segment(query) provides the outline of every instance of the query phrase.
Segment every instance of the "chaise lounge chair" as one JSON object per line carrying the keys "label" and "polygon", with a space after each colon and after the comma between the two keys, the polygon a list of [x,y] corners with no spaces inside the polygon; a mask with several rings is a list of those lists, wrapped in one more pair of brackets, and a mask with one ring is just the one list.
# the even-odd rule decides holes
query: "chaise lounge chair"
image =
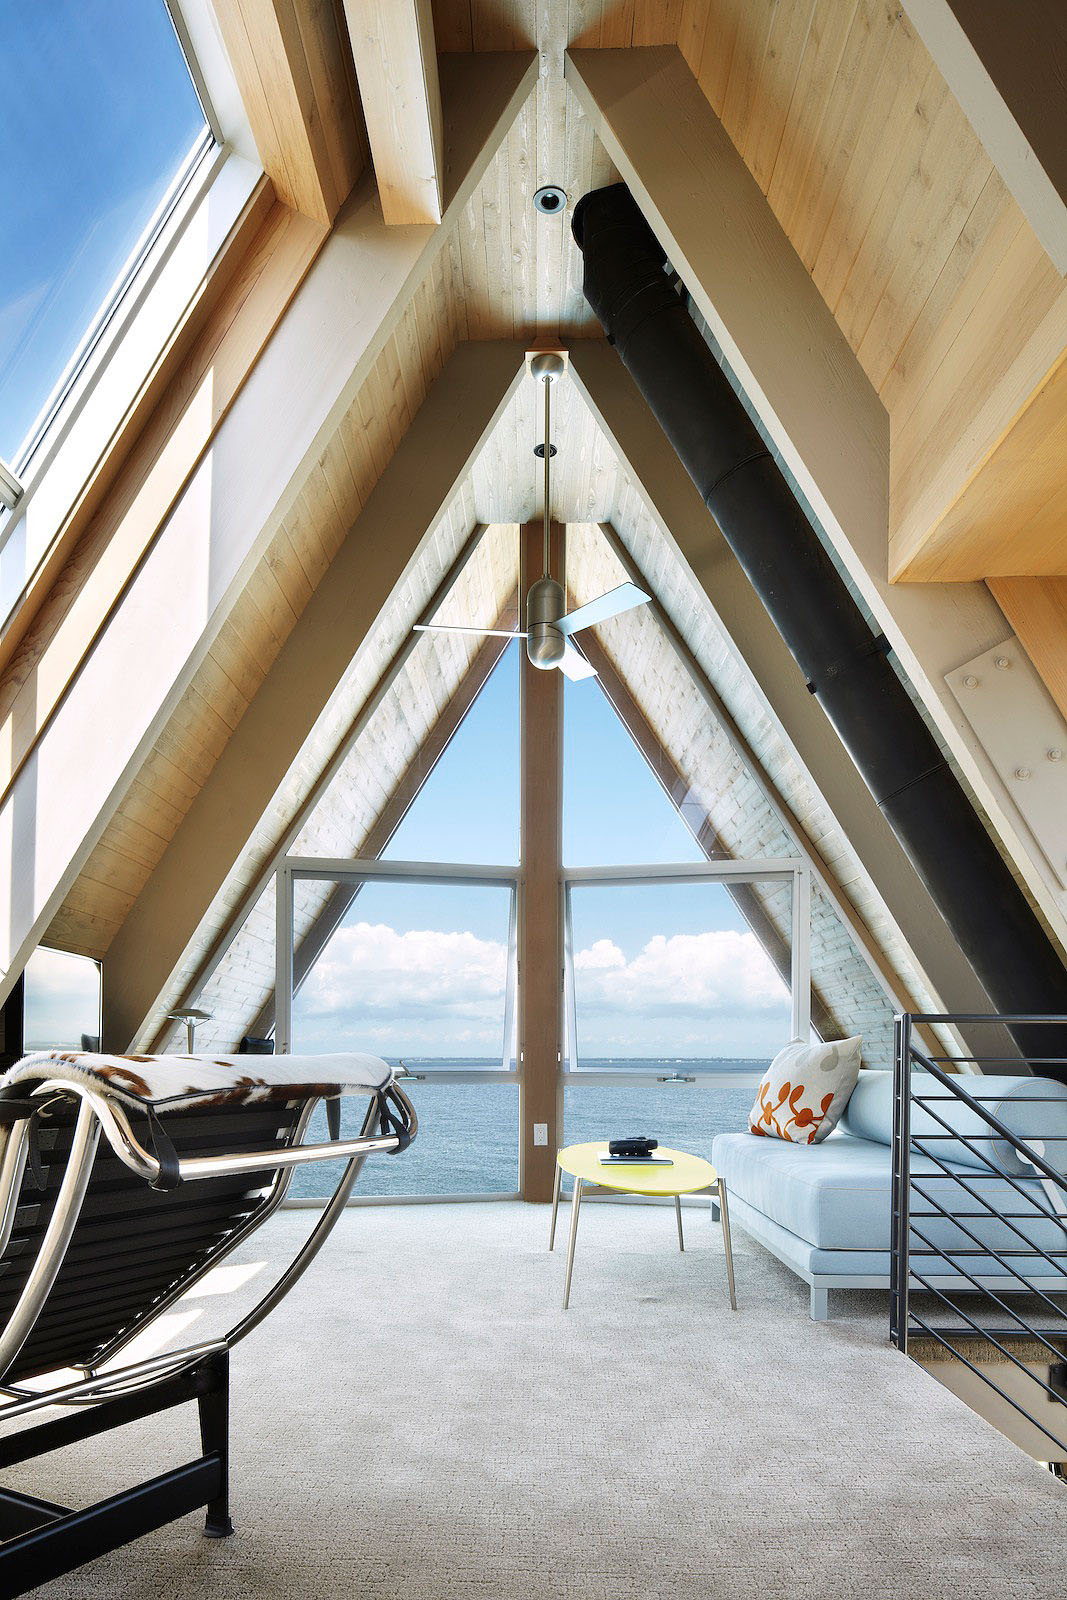
{"label": "chaise lounge chair", "polygon": [[[337,1221],[368,1154],[404,1150],[417,1131],[415,1112],[384,1061],[369,1055],[250,1057],[124,1057],[52,1052],[26,1057],[0,1081],[0,1470],[188,1401],[198,1404],[203,1454],[189,1462],[77,1512],[4,1486],[0,1493],[0,1597],[17,1596],[204,1505],[207,1533],[215,1538],[233,1532],[228,1505],[228,1362],[230,1350],[266,1317],[299,1278]],[[297,1165],[340,1157],[346,1163],[331,1198],[303,1247],[259,1302],[225,1336],[124,1364],[121,1354],[133,1339],[266,1220],[281,1202]],[[355,1093],[369,1100],[359,1136],[340,1137],[340,1100]],[[330,1136],[325,1144],[303,1144],[312,1110],[325,1100]],[[59,1413],[13,1432],[9,1424],[47,1408]]]}

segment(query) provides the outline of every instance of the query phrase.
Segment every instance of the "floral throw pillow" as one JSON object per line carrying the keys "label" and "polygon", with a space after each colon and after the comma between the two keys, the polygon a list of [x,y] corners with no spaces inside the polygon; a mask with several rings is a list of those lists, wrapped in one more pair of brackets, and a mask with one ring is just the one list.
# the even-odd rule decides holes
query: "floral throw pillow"
{"label": "floral throw pillow", "polygon": [[857,1082],[861,1063],[861,1036],[815,1046],[793,1041],[776,1055],[761,1082],[749,1119],[751,1133],[792,1142],[811,1144],[822,1141],[836,1125]]}

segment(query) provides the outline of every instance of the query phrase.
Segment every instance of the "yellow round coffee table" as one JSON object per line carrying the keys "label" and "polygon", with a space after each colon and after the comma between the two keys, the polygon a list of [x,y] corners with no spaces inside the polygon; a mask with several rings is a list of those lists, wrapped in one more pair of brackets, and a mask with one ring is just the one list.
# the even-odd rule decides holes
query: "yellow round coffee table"
{"label": "yellow round coffee table", "polygon": [[731,1309],[737,1310],[726,1187],[724,1181],[709,1162],[693,1154],[661,1147],[655,1153],[671,1159],[671,1166],[640,1163],[601,1164],[599,1156],[607,1147],[607,1140],[564,1147],[557,1154],[551,1218],[549,1251],[554,1247],[562,1175],[565,1171],[574,1178],[571,1222],[567,1258],[563,1308],[568,1309],[579,1214],[584,1189],[589,1186],[656,1197],[674,1196],[679,1250],[684,1251],[680,1195],[713,1188],[717,1190],[724,1245]]}

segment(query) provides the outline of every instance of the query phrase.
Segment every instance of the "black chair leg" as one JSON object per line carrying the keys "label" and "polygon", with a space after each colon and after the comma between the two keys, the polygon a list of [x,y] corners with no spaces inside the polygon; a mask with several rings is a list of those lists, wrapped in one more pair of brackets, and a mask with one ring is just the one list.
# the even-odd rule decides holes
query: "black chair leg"
{"label": "black chair leg", "polygon": [[204,1532],[206,1537],[217,1538],[229,1536],[235,1532],[229,1513],[229,1356],[227,1350],[210,1357],[203,1370],[209,1381],[207,1387],[198,1395],[198,1404],[203,1455],[217,1454],[221,1464],[221,1485],[219,1495],[208,1504]]}

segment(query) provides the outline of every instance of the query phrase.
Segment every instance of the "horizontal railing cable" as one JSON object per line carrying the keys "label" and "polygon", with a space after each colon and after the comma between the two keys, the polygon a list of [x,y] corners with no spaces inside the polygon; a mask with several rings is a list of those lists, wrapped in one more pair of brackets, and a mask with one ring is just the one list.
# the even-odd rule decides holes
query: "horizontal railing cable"
{"label": "horizontal railing cable", "polygon": [[[1033,1055],[1025,1061],[999,1054],[925,1052],[914,1043],[914,1025],[1064,1025],[1065,1017],[913,1014],[898,1018],[894,1092],[891,1340],[907,1353],[916,1355],[908,1336],[926,1335],[1052,1445],[1055,1462],[1067,1463],[1067,1439],[1056,1431],[1056,1409],[1067,1401],[1058,1379],[1067,1362],[1067,1177],[1049,1158],[1067,1150],[1067,1101],[1060,1089],[1067,1063],[1062,1056]],[[1012,1068],[1010,1089],[996,1079],[983,1096],[982,1072]],[[986,1368],[988,1360],[1007,1363],[998,1383]],[[922,1301],[929,1295],[940,1311],[934,1318]],[[1037,1082],[1018,1077],[1020,1067],[1031,1070]],[[1006,1102],[1015,1127],[1004,1122]],[[1034,1440],[1029,1447],[1037,1455],[1044,1447]]]}
{"label": "horizontal railing cable", "polygon": [[1067,1450],[1067,1442],[1050,1431],[1025,1407],[1003,1389],[983,1370],[944,1338],[938,1330],[927,1324],[920,1317],[914,1316],[916,1328],[933,1338],[1008,1404],[1014,1410],[1050,1440],[1057,1448]]}
{"label": "horizontal railing cable", "polygon": [[[938,1200],[924,1190],[918,1181],[912,1178],[912,1189],[936,1207],[939,1214],[949,1220],[977,1244],[980,1254],[986,1254],[989,1247],[968,1228],[963,1225],[963,1217],[969,1217],[973,1220],[982,1220],[983,1214],[973,1217],[970,1213],[951,1212]],[[989,1214],[1007,1223],[1026,1246],[1025,1251],[997,1251],[998,1258],[1008,1253],[1032,1256],[1039,1255],[1056,1270],[1060,1270],[1058,1264],[1052,1255],[1028,1239],[1022,1230],[1014,1228],[1008,1215],[991,1209]],[[1060,1315],[1060,1308],[1041,1291],[1034,1291],[1044,1297],[1053,1311]],[[948,1254],[961,1253],[969,1256],[973,1252],[936,1249],[938,1254]],[[911,1212],[911,1216],[924,1214]],[[1055,1254],[1067,1254],[1066,1250]]]}
{"label": "horizontal railing cable", "polygon": [[[1025,1374],[1028,1378],[1032,1378],[1053,1400],[1060,1402],[1060,1396],[1054,1388],[1038,1376],[1007,1346],[1001,1343],[987,1328],[973,1320],[962,1309],[952,1306],[953,1310],[985,1341],[991,1344],[1010,1362]],[[932,1282],[915,1274],[929,1292],[950,1306],[951,1302]],[[927,1331],[948,1335],[954,1332],[963,1333],[963,1329],[956,1329],[942,1325],[940,1329],[935,1329],[927,1325]],[[1058,1362],[1060,1354],[1056,1352]]]}

